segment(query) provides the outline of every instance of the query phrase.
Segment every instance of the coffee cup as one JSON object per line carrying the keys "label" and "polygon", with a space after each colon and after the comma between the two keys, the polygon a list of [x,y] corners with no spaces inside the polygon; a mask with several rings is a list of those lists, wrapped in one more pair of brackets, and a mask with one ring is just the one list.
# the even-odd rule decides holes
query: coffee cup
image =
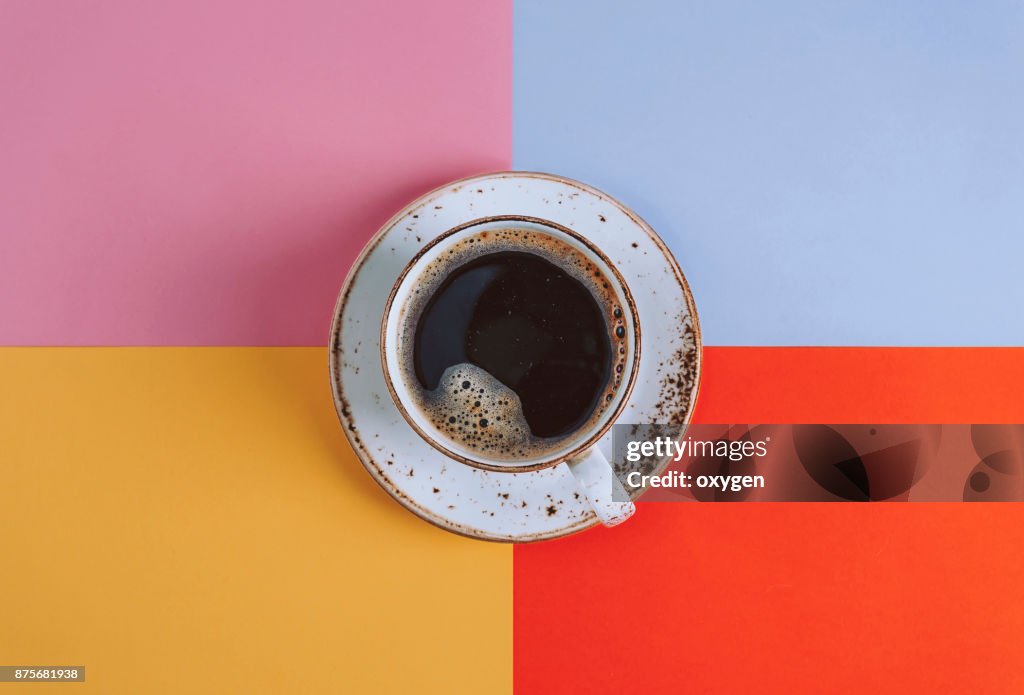
{"label": "coffee cup", "polygon": [[426,442],[457,462],[487,471],[523,473],[566,464],[599,520],[609,526],[622,522],[636,510],[597,444],[625,408],[637,376],[640,356],[640,328],[636,307],[625,281],[605,254],[582,235],[554,222],[532,217],[504,215],[472,220],[447,231],[428,243],[404,268],[387,300],[380,333],[381,360],[387,388],[403,417]]}

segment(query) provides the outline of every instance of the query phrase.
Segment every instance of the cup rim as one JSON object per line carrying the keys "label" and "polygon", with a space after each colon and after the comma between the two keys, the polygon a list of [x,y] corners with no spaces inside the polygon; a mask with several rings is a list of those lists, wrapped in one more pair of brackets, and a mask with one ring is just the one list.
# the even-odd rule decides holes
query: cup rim
{"label": "cup rim", "polygon": [[[593,447],[617,421],[630,399],[639,371],[641,351],[639,312],[628,285],[618,269],[605,254],[584,236],[565,226],[547,219],[532,216],[509,214],[488,216],[467,221],[449,229],[425,244],[407,264],[397,278],[386,301],[380,327],[379,354],[386,387],[395,405],[406,421],[424,441],[445,455],[459,462],[481,470],[511,473],[532,472],[552,467],[577,456]],[[632,320],[634,352],[627,382],[617,405],[605,418],[605,422],[582,441],[568,451],[553,458],[522,466],[493,464],[471,458],[453,450],[424,431],[408,411],[398,394],[388,367],[386,335],[393,304],[404,281],[424,255],[450,237],[471,227],[495,222],[525,222],[549,228],[571,237],[599,259],[612,274],[621,290]]]}

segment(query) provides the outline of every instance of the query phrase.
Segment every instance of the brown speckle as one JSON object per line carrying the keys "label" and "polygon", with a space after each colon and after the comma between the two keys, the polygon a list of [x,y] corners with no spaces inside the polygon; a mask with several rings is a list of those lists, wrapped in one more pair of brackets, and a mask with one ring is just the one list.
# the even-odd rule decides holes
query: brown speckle
{"label": "brown speckle", "polygon": [[551,505],[546,508],[547,515],[550,516],[554,516],[557,512],[558,511],[556,506],[555,505]]}
{"label": "brown speckle", "polygon": [[601,222],[606,222],[606,218],[603,214],[599,214],[598,217]]}

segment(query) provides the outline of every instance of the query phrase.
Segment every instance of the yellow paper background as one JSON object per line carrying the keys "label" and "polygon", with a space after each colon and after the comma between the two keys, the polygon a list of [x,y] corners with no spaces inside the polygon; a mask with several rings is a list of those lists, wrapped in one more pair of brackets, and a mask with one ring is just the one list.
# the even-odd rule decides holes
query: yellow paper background
{"label": "yellow paper background", "polygon": [[408,513],[378,488],[354,457],[334,416],[323,348],[1,348],[0,353],[0,664],[85,665],[86,684],[0,685],[0,691],[127,693],[511,692],[512,683],[512,549],[444,533]]}

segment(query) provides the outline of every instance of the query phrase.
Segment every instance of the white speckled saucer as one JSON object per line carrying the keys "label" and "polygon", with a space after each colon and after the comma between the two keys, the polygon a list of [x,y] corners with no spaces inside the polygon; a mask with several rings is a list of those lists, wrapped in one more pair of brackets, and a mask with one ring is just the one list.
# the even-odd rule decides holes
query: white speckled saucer
{"label": "white speckled saucer", "polygon": [[[619,423],[669,423],[683,428],[689,421],[699,386],[701,355],[700,333],[693,299],[683,275],[666,246],[642,219],[611,197],[584,184],[548,174],[525,172],[503,172],[467,178],[434,190],[404,208],[373,237],[354,264],[338,297],[330,341],[330,369],[336,408],[346,434],[362,463],[381,486],[411,511],[446,530],[485,540],[523,542],[556,538],[585,529],[597,523],[565,465],[527,473],[486,472],[451,460],[423,440],[402,417],[389,395],[383,375],[379,347],[380,328],[386,300],[399,274],[428,241],[453,227],[473,219],[510,214],[537,217],[561,224],[588,238],[608,256],[627,282],[638,307],[642,349],[638,378]],[[606,456],[611,456],[611,433],[599,443]]]}

